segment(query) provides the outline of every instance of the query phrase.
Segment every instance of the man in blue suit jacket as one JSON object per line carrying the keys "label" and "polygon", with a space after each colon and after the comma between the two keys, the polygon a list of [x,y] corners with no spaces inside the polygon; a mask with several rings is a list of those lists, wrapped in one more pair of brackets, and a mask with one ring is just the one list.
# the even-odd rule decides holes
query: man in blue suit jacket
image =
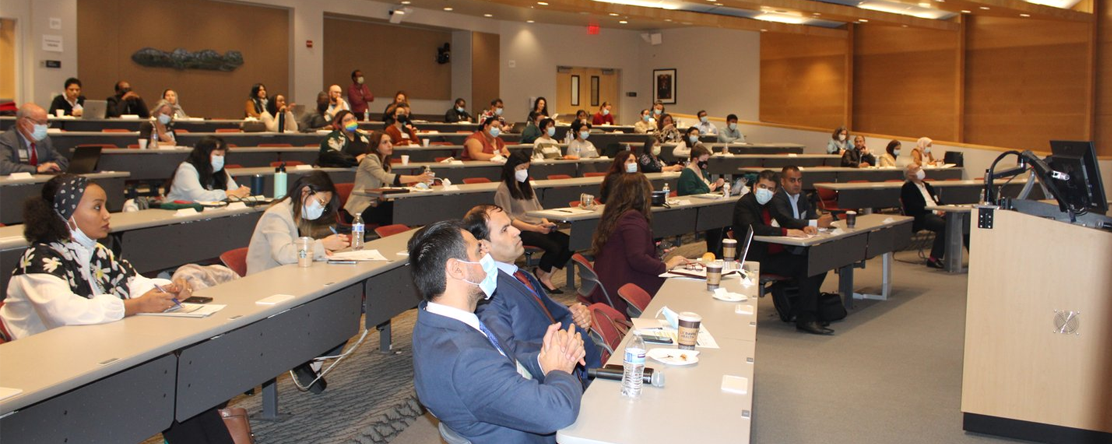
{"label": "man in blue suit jacket", "polygon": [[[494,205],[479,205],[470,210],[463,219],[464,226],[479,240],[489,242],[490,253],[499,268],[498,289],[491,301],[478,307],[477,314],[498,336],[507,338],[518,353],[526,353],[538,350],[547,327],[554,323],[560,323],[562,330],[574,326],[584,339],[586,352],[586,368],[597,368],[601,366],[601,352],[588,333],[592,323],[591,313],[583,304],[577,303],[569,307],[552,300],[546,293],[543,285],[530,274],[519,269],[514,263],[524,252],[519,229],[513,226],[510,217],[501,207]],[[578,375],[586,382],[586,371],[578,371]]]}
{"label": "man in blue suit jacket", "polygon": [[491,332],[474,313],[478,300],[493,293],[496,269],[484,246],[456,220],[432,223],[415,233],[408,245],[410,263],[415,284],[424,300],[419,306],[417,322],[413,331],[415,388],[422,403],[446,426],[475,443],[555,443],[555,431],[575,423],[583,393],[580,383],[571,373],[584,356],[582,339],[573,329],[560,330],[557,325],[550,326],[544,336],[540,350],[530,353],[515,353],[506,340]]}

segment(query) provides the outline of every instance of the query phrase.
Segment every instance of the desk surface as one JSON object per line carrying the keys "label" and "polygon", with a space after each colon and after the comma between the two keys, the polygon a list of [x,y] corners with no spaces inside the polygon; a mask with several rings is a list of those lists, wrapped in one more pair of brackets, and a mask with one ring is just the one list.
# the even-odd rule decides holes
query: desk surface
{"label": "desk surface", "polygon": [[[835,191],[852,190],[885,189],[901,188],[904,182],[872,182],[868,183],[818,183],[814,185],[818,188],[827,188]],[[984,181],[980,180],[945,180],[927,182],[936,188],[961,187],[977,186],[984,187]],[[1026,183],[1026,179],[1012,181],[1011,185]]]}
{"label": "desk surface", "polygon": [[[694,208],[716,205],[733,203],[740,199],[739,195],[724,198],[719,194],[707,194],[705,195],[693,195],[670,198],[668,207],[658,206],[653,206],[651,211],[656,212]],[[550,220],[562,222],[572,222],[581,220],[596,219],[601,217],[606,205],[598,205],[587,213],[576,211],[582,209],[564,208],[555,208],[526,212],[529,216],[546,218]]]}
{"label": "desk surface", "polygon": [[[47,182],[56,175],[36,174],[27,179],[14,179],[9,176],[0,176],[0,186],[28,185],[31,184],[42,184]],[[102,179],[125,178],[130,176],[129,172],[124,172],[102,171],[82,175],[92,180]]]}
{"label": "desk surface", "polygon": [[[425,196],[438,196],[471,193],[495,193],[501,182],[489,182],[491,183],[467,184],[452,184],[458,189],[446,190],[439,186],[434,187],[429,191],[388,194],[387,197],[393,199],[404,199]],[[579,178],[548,180],[532,180],[533,189],[540,189],[601,184],[604,177],[577,177]],[[644,174],[651,180],[679,178],[680,173],[676,172],[650,173]],[[380,197],[379,193],[371,193],[366,190],[353,190],[352,193],[358,195]]]}
{"label": "desk surface", "polygon": [[[858,215],[854,229],[846,229],[844,220],[835,221],[831,224],[832,228],[838,228],[843,231],[835,235],[832,231],[823,231],[810,237],[802,238],[783,236],[754,236],[755,241],[785,245],[808,247],[847,237],[869,232],[896,225],[913,222],[914,218],[906,216],[881,214]],[[888,218],[892,221],[885,222]]]}
{"label": "desk surface", "polygon": [[[355,265],[330,265],[324,262],[315,262],[311,268],[300,268],[295,265],[282,266],[214,287],[197,291],[196,295],[214,297],[213,303],[227,305],[222,311],[202,319],[135,316],[116,322],[90,326],[70,326],[58,328],[12,342],[0,345],[0,387],[19,388],[24,393],[0,402],[0,416],[7,413],[63,393],[184,347],[201,342],[316,299],[334,290],[350,286],[375,275],[404,265],[405,259],[395,254],[403,249],[412,232],[408,232],[366,243],[368,249],[377,249],[393,262],[362,262]],[[272,306],[259,305],[254,302],[276,293],[296,296],[291,300]]]}
{"label": "desk surface", "polygon": [[[647,366],[665,372],[665,387],[659,388],[646,385],[639,400],[629,400],[620,394],[621,381],[595,380],[585,393],[576,423],[558,432],[557,437],[562,444],[635,443],[720,442],[745,443],[749,441],[754,386],[755,346],[755,335],[757,316],[757,286],[744,287],[738,278],[723,280],[723,289],[748,296],[748,302],[725,302],[712,299],[702,280],[668,279],[644,312],[650,317],[665,305],[678,312],[691,311],[701,314],[704,325],[719,345],[719,349],[700,348],[699,363],[688,366],[670,366],[648,359]],[[725,393],[720,389],[723,375],[748,377],[749,386],[746,394]],[[622,357],[620,352],[611,357],[608,363],[621,365]],[[739,314],[734,308],[740,305],[747,309],[747,314]],[[621,351],[629,339],[628,335],[619,347]],[[674,348],[649,344],[649,348]],[[759,267],[754,261],[745,267]]]}

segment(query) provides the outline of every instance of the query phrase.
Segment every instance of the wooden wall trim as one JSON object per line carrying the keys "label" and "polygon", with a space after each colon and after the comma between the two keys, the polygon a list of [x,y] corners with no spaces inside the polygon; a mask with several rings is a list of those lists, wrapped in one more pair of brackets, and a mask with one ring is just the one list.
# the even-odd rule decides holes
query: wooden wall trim
{"label": "wooden wall trim", "polygon": [[964,142],[965,138],[964,110],[965,104],[966,62],[966,39],[967,21],[963,16],[959,16],[954,20],[959,24],[958,33],[958,44],[955,54],[956,58],[955,93],[955,112],[956,142]]}

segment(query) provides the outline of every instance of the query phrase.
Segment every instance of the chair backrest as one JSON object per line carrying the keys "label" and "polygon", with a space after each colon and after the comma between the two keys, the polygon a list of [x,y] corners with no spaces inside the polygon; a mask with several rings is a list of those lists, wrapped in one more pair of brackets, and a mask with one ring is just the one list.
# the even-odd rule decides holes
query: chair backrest
{"label": "chair backrest", "polygon": [[606,176],[607,172],[585,172],[582,177],[602,177]]}
{"label": "chair backrest", "polygon": [[185,129],[175,128],[174,131],[175,133],[179,133],[179,134],[183,133],[187,133],[191,132]]}
{"label": "chair backrest", "polygon": [[490,179],[483,177],[470,177],[462,179],[463,183],[469,184],[491,183]]}
{"label": "chair backrest", "polygon": [[[0,344],[2,344],[11,341],[11,336],[6,327],[2,319],[0,319]],[[4,304],[4,301],[0,301],[0,308],[2,308]]]}
{"label": "chair backrest", "polygon": [[456,144],[449,142],[442,141],[439,141],[435,142],[430,142],[429,145],[432,146],[456,146]]}
{"label": "chair backrest", "polygon": [[248,247],[243,247],[224,252],[219,258],[223,264],[235,272],[241,277],[246,276],[247,268],[246,259],[248,252]]}
{"label": "chair backrest", "polygon": [[449,157],[436,157],[433,159],[437,162],[440,162],[444,160],[451,158]]}
{"label": "chair backrest", "polygon": [[408,231],[411,228],[406,225],[402,224],[393,224],[375,228],[375,233],[382,237],[382,238],[387,237]]}
{"label": "chair backrest", "polygon": [[123,128],[105,128],[101,130],[101,132],[106,133],[129,133],[132,131],[131,130]]}
{"label": "chair backrest", "polygon": [[223,167],[226,169],[232,169],[243,168],[243,166],[239,164],[227,164]]}
{"label": "chair backrest", "polygon": [[577,200],[573,201],[570,201],[569,203],[569,207],[575,208],[580,206],[581,205],[581,201]]}
{"label": "chair backrest", "polygon": [[285,161],[276,161],[270,162],[270,167],[278,167],[280,164],[285,163],[287,167],[300,165],[304,165],[305,163],[301,161],[293,160],[287,160]]}
{"label": "chair backrest", "polygon": [[647,292],[637,285],[633,283],[628,283],[619,288],[618,295],[629,304],[627,310],[630,318],[640,317],[651,301],[651,297]]}
{"label": "chair backrest", "polygon": [[577,253],[573,255],[572,259],[575,264],[577,272],[580,278],[581,284],[577,291],[579,295],[583,296],[589,299],[596,288],[601,291],[606,300],[608,305],[612,307],[614,306],[610,296],[600,282],[597,274],[588,260],[582,254]]}
{"label": "chair backrest", "polygon": [[816,190],[821,202],[823,209],[836,208],[837,204],[837,192],[831,189],[827,188],[817,187]]}
{"label": "chair backrest", "polygon": [[547,176],[547,179],[552,180],[570,179],[573,177],[572,176],[565,174],[552,174]]}
{"label": "chair backrest", "polygon": [[340,200],[340,207],[343,208],[349,198],[354,186],[354,183],[334,183],[335,187],[337,191],[337,194]]}
{"label": "chair backrest", "polygon": [[219,128],[214,131],[217,133],[238,133],[242,132],[242,130],[237,128]]}
{"label": "chair backrest", "polygon": [[614,353],[628,329],[623,315],[611,306],[601,303],[595,303],[588,307],[592,314],[592,334],[597,335],[596,343],[603,347],[603,351],[602,362],[606,362],[610,355]]}

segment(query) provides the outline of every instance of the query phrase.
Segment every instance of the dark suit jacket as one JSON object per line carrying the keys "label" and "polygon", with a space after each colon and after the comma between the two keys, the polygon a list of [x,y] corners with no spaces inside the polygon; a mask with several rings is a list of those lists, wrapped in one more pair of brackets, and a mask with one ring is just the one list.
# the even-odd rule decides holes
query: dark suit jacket
{"label": "dark suit jacket", "polygon": [[454,106],[446,112],[445,117],[445,122],[452,123],[459,122],[465,120],[473,120],[470,115],[466,110],[462,113],[456,110]]}
{"label": "dark suit jacket", "polygon": [[805,193],[801,193],[796,204],[799,211],[800,218],[796,219],[792,210],[792,203],[785,191],[782,189],[775,193],[769,204],[771,206],[770,210],[773,217],[781,227],[792,229],[801,229],[809,224],[808,219],[818,219],[818,213],[812,208],[807,195]]}
{"label": "dark suit jacket", "polygon": [[[65,98],[64,94],[55,96],[53,100],[48,112],[48,115],[55,116],[55,111],[59,109],[64,110],[64,115],[71,116],[73,115],[73,108]],[[80,95],[77,99],[77,105],[84,106],[85,97]]]}
{"label": "dark suit jacket", "polygon": [[[788,228],[780,227],[774,227],[764,222],[762,215],[762,207],[757,201],[753,193],[748,193],[735,203],[733,219],[733,229],[736,236],[743,236],[752,225],[755,236],[785,236]],[[754,240],[748,253],[747,260],[762,261],[768,256],[768,244]]]}
{"label": "dark suit jacket", "polygon": [[[538,305],[533,292],[516,278],[500,270],[497,289],[489,302],[478,307],[476,313],[486,326],[499,337],[507,339],[507,343],[512,345],[516,354],[534,353],[539,351],[550,321],[544,310]],[[540,284],[530,277],[526,272],[544,305],[555,319],[565,330],[574,323],[571,311],[565,306],[552,300]],[[577,326],[576,330],[581,334],[586,352],[585,360],[588,368],[596,368],[601,366],[601,354],[598,347],[589,336],[589,332]]]}
{"label": "dark suit jacket", "polygon": [[142,98],[123,100],[116,96],[107,97],[106,118],[119,117],[125,114],[136,114],[141,118],[146,119],[150,117],[148,108]]}
{"label": "dark suit jacket", "polygon": [[[910,181],[906,181],[901,189],[901,199],[904,215],[914,217],[913,226],[913,230],[917,232],[924,229],[924,225],[926,216],[932,214],[930,210],[926,210],[927,203],[915,184]],[[928,194],[938,197],[930,183],[924,182]]]}
{"label": "dark suit jacket", "polygon": [[[18,172],[27,172],[33,174],[37,174],[37,168],[27,163],[21,162],[19,152],[25,150],[24,140],[15,125],[0,136],[0,175],[8,175]],[[54,149],[49,136],[36,144],[36,151],[39,164],[46,162],[55,162],[64,172],[67,168],[69,160]]]}
{"label": "dark suit jacket", "polygon": [[846,167],[858,168],[862,162],[865,162],[872,166],[877,166],[877,159],[871,154],[862,156],[857,149],[850,149],[845,151],[841,158],[841,166]]}
{"label": "dark suit jacket", "polygon": [[[419,304],[417,321],[413,331],[413,355],[415,387],[421,402],[451,429],[475,443],[555,443],[555,431],[574,423],[578,415],[582,394],[582,386],[578,379],[566,372],[554,370],[545,376],[540,371],[536,353],[517,354],[517,360],[534,374],[543,376],[528,380],[518,374],[516,365],[497,351],[483,334],[460,321],[428,312],[426,301]],[[510,342],[500,338],[501,345]],[[515,354],[507,349],[511,358]]]}
{"label": "dark suit jacket", "polygon": [[[655,295],[665,280],[658,276],[666,271],[666,266],[657,255],[651,228],[644,216],[635,210],[630,210],[621,215],[613,232],[596,256],[594,267],[606,292],[610,297],[615,309],[622,313],[626,313],[627,305],[617,294],[618,289],[626,283],[634,283],[651,295]],[[596,289],[591,298],[593,302],[608,303],[601,291]]]}

